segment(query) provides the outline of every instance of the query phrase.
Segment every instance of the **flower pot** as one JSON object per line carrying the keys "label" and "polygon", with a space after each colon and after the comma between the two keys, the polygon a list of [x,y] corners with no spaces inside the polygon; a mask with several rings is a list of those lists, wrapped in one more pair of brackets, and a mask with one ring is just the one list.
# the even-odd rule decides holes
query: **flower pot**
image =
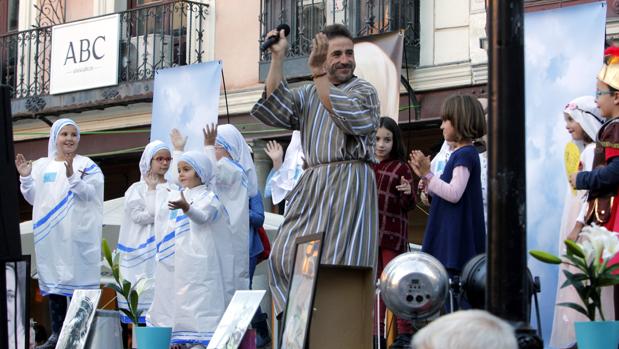
{"label": "flower pot", "polygon": [[575,327],[577,343],[579,349],[617,348],[619,344],[619,321],[595,321],[591,322],[575,322]]}
{"label": "flower pot", "polygon": [[137,343],[137,349],[169,349],[170,342],[171,336],[172,328],[168,327],[135,327],[134,330],[136,331]]}

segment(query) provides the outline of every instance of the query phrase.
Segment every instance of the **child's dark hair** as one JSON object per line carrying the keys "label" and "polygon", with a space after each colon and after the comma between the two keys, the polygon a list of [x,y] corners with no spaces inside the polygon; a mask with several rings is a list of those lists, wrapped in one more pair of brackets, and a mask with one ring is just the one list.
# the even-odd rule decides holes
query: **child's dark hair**
{"label": "child's dark hair", "polygon": [[473,140],[480,138],[486,133],[486,123],[483,108],[480,102],[474,96],[468,95],[452,95],[443,102],[441,113],[441,119],[444,121],[450,121],[457,133],[459,138],[457,141],[461,141],[462,139]]}
{"label": "child's dark hair", "polygon": [[332,24],[325,27],[322,31],[327,37],[330,41],[332,38],[339,37],[345,37],[351,39],[349,40],[353,40],[353,38],[350,32],[347,27],[342,24],[336,23],[337,24]]}
{"label": "child's dark hair", "polygon": [[401,131],[398,125],[392,118],[388,117],[381,117],[379,121],[379,128],[382,127],[388,130],[392,133],[393,137],[393,145],[390,153],[389,158],[406,162],[406,150],[404,146]]}

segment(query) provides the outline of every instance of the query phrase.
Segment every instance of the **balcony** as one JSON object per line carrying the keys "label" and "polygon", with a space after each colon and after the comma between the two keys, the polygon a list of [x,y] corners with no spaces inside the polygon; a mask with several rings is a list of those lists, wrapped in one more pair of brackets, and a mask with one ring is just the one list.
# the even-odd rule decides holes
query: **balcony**
{"label": "balcony", "polygon": [[[260,16],[261,32],[260,40],[262,44],[265,34],[282,23],[290,24],[289,47],[288,55],[284,66],[285,74],[288,79],[301,79],[311,75],[307,66],[307,59],[311,50],[310,45],[313,38],[325,25],[340,23],[346,25],[355,38],[394,31],[403,30],[404,34],[404,50],[403,65],[410,67],[418,66],[419,60],[419,0],[360,0],[356,1],[342,0],[261,0],[261,7],[262,11]],[[260,80],[264,81],[268,72],[270,61],[270,53],[261,53],[260,66]]]}
{"label": "balcony", "polygon": [[177,0],[126,11],[120,13],[120,32],[118,78],[119,84],[115,86],[55,95],[50,95],[50,61],[52,42],[52,26],[38,28],[0,36],[0,82],[9,86],[11,91],[13,114],[15,119],[82,111],[92,109],[101,109],[108,106],[125,105],[140,102],[148,102],[152,100],[153,81],[156,70],[177,66],[199,63],[207,60],[207,36],[206,30],[208,22],[213,20],[209,15],[209,8],[208,4]]}

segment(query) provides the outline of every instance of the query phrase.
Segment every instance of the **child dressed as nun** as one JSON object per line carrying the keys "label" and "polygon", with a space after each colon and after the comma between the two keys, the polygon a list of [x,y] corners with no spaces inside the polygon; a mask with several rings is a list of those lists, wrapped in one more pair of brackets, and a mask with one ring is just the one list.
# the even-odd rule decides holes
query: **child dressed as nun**
{"label": "child dressed as nun", "polygon": [[49,297],[50,311],[52,323],[52,334],[46,343],[39,348],[55,348],[67,311],[67,296],[72,296],[75,289],[100,289],[101,234],[102,230],[104,177],[100,169],[90,158],[76,154],[80,138],[79,126],[72,119],[59,119],[51,126],[48,148],[48,156],[32,162],[27,160],[21,153],[16,156],[16,166],[20,175],[21,191],[24,197],[33,207],[33,231],[39,287],[42,294]]}
{"label": "child dressed as nun", "polygon": [[[161,141],[155,140],[147,145],[144,150],[139,163],[141,180],[131,185],[125,193],[124,206],[124,215],[120,230],[117,248],[120,254],[120,271],[124,279],[135,285],[139,280],[146,280],[153,279],[154,275],[156,247],[154,226],[156,211],[162,211],[163,216],[167,216],[167,196],[169,191],[178,187],[168,183],[164,177],[171,164],[171,152],[167,145]],[[153,282],[148,282],[139,297],[138,309],[145,311],[149,308],[152,302],[154,291]],[[119,308],[128,309],[128,305],[123,297],[117,297]],[[121,313],[121,320],[125,323],[132,322],[127,316]],[[143,315],[139,322],[144,323]]]}
{"label": "child dressed as nun", "polygon": [[[172,343],[187,348],[203,348],[207,346],[234,292],[234,286],[226,282],[225,277],[232,266],[234,257],[231,250],[232,235],[228,213],[219,199],[206,185],[212,176],[212,166],[204,153],[189,151],[178,158],[178,181],[184,189],[179,193],[171,191],[168,203],[169,211],[167,223],[167,233],[159,243],[159,264],[173,259],[173,276],[162,280],[156,275],[155,299],[149,312],[151,322],[160,326],[173,326]],[[161,318],[164,323],[155,323]],[[166,287],[160,287],[165,282]]]}

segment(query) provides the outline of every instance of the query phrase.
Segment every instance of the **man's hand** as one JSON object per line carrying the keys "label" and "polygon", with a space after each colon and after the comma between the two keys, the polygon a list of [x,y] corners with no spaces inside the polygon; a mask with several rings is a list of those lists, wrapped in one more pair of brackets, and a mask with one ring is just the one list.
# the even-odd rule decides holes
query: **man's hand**
{"label": "man's hand", "polygon": [[325,69],[324,65],[326,61],[329,45],[327,36],[323,32],[318,32],[312,42],[312,49],[308,60],[308,64],[311,72],[315,75],[324,73]]}
{"label": "man's hand", "polygon": [[215,145],[217,134],[217,128],[216,124],[211,124],[210,126],[208,125],[207,124],[203,130],[204,138],[204,145],[207,146],[211,146]]}
{"label": "man's hand", "polygon": [[288,45],[288,42],[283,29],[278,32],[277,29],[273,29],[265,35],[265,40],[271,37],[279,35],[279,40],[269,48],[273,59],[282,59],[285,57]]}
{"label": "man's hand", "polygon": [[21,154],[17,154],[15,161],[16,167],[18,172],[22,177],[26,177],[30,175],[32,170],[32,161],[26,160],[24,156]]}
{"label": "man's hand", "polygon": [[187,141],[187,136],[183,137],[183,136],[179,130],[175,128],[173,128],[170,133],[171,142],[172,142],[175,151],[183,151]]}
{"label": "man's hand", "polygon": [[276,171],[280,168],[283,162],[283,158],[284,154],[282,146],[277,142],[273,140],[267,142],[266,146],[264,149],[265,153],[270,157],[273,163],[273,170]]}

